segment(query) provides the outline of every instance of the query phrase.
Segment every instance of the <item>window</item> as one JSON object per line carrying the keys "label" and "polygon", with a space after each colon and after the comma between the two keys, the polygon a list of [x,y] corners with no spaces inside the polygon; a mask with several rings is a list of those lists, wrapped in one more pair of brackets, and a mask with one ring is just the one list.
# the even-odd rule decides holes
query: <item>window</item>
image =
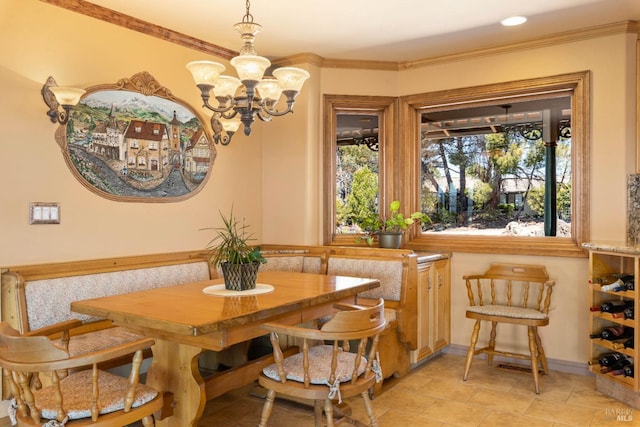
{"label": "window", "polygon": [[531,97],[523,100],[510,99],[508,104],[502,103],[439,111],[425,111],[421,112],[420,181],[420,194],[421,208],[431,215],[433,223],[427,232],[485,235],[570,236],[571,204],[571,95],[562,92]]}
{"label": "window", "polygon": [[337,114],[336,149],[336,235],[358,233],[362,231],[359,226],[364,218],[379,211],[378,206],[379,180],[379,153],[378,124],[379,118],[377,114]]}
{"label": "window", "polygon": [[[493,206],[508,212],[540,216],[541,193],[551,195],[553,191],[541,191],[548,180],[544,161],[533,155],[542,153],[541,143],[525,125],[545,123],[544,117],[515,117],[523,106],[528,113],[541,115],[547,108],[537,108],[538,102],[551,106],[560,102],[560,118],[570,120],[570,138],[561,133],[554,158],[556,162],[556,215],[568,224],[569,231],[555,236],[530,237],[491,235],[444,227],[440,220],[440,231],[413,229],[406,237],[405,247],[416,250],[568,256],[586,256],[580,244],[589,239],[589,124],[589,71],[570,74],[406,96],[402,98],[325,95],[324,102],[325,143],[324,239],[326,244],[354,245],[356,229],[341,229],[340,205],[350,191],[343,164],[339,166],[338,122],[345,118],[375,116],[378,120],[378,172],[377,207],[384,210],[392,200],[399,199],[405,213],[420,210],[431,213],[438,224],[438,209],[443,208],[450,212],[451,204],[455,205],[456,220],[476,219],[489,199],[470,193],[466,188],[476,188],[480,193],[484,182],[476,170],[465,168],[468,179],[460,192],[460,171],[447,182],[445,167],[440,164],[440,172],[427,168],[437,163],[428,163],[429,150],[440,149],[448,131],[450,136],[462,130],[462,124],[447,128],[456,114],[464,113],[466,119],[484,118],[486,122],[502,117],[494,126],[497,136],[487,144],[485,131],[450,137],[442,148],[450,152],[436,156],[440,161],[466,153],[477,167],[485,166],[491,150],[507,150],[510,143],[518,143],[520,163],[496,176],[500,184],[486,189],[494,196]],[[524,131],[503,141],[505,131],[514,132],[518,126]],[[489,107],[495,110],[491,113],[479,113]],[[441,126],[441,134],[437,137],[436,126]],[[525,163],[526,156],[537,161]],[[430,187],[429,182],[442,182]],[[455,162],[465,164],[458,157]],[[359,156],[367,162],[368,156]]]}
{"label": "window", "polygon": [[[573,74],[408,96],[400,100],[401,158],[405,159],[408,170],[402,176],[406,177],[403,199],[409,211],[422,209],[434,215],[435,231],[413,232],[408,247],[427,250],[568,256],[585,256],[580,244],[588,239],[588,162],[589,73],[583,72]],[[495,235],[469,230],[469,220],[479,221],[485,204],[493,207],[483,212],[513,215],[512,208],[530,216],[540,216],[540,196],[549,188],[549,196],[556,190],[555,211],[560,219],[564,219],[570,230],[555,236],[530,237]],[[570,119],[570,139],[566,133],[559,136],[555,155],[549,162],[555,161],[556,176],[559,168],[569,173],[562,176],[553,188],[544,185],[550,175],[542,173],[548,158],[539,158],[544,149],[530,129],[517,133],[514,129],[546,122],[543,117],[524,116],[519,113],[536,114],[556,107],[559,112],[552,122]],[[503,170],[491,172],[494,180],[481,176],[482,169],[499,166],[502,161]],[[556,224],[554,216],[548,223]]]}
{"label": "window", "polygon": [[325,212],[324,219],[325,241],[333,244],[354,245],[359,229],[354,223],[354,214],[349,207],[355,206],[353,180],[366,179],[369,184],[366,197],[367,208],[379,210],[378,206],[385,206],[385,199],[394,197],[393,192],[392,166],[394,153],[393,134],[397,98],[379,97],[325,95],[325,145],[324,156],[326,167],[324,199]]}

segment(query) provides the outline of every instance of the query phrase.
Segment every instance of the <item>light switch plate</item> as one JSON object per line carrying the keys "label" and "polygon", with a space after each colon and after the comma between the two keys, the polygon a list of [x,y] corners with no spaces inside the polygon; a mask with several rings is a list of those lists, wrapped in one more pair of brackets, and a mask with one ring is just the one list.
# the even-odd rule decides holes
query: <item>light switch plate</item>
{"label": "light switch plate", "polygon": [[29,224],[60,224],[60,207],[58,202],[32,202],[30,205],[30,209]]}

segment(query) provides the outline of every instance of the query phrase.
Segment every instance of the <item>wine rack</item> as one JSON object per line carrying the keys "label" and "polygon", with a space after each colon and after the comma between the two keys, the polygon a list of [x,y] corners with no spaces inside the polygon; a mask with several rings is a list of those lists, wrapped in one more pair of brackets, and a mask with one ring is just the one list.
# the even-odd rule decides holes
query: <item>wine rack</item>
{"label": "wine rack", "polygon": [[[611,313],[596,311],[592,311],[590,318],[590,331],[595,334],[610,326],[624,326],[633,328],[634,348],[624,348],[621,341],[610,341],[600,338],[586,338],[591,340],[590,351],[590,371],[596,375],[596,386],[599,391],[623,401],[633,407],[640,408],[640,358],[638,354],[638,337],[640,329],[636,313],[633,319],[626,319],[622,317],[614,317]],[[640,280],[639,262],[640,258],[640,247],[630,247],[623,243],[618,245],[611,243],[586,243],[582,245],[589,250],[590,303],[592,307],[597,307],[608,301],[621,300],[633,301],[634,313],[638,312],[639,300],[637,286],[633,290],[615,291],[601,290],[602,285],[598,283],[599,279],[622,275],[633,275],[636,281]],[[597,362],[602,355],[613,352],[622,353],[634,364],[635,371],[634,376],[614,375],[610,372],[602,373],[601,367]]]}

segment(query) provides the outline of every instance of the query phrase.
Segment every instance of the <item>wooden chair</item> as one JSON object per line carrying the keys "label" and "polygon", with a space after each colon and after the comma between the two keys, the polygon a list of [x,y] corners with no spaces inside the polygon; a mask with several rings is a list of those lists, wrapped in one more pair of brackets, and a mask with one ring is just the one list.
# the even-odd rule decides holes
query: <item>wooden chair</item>
{"label": "wooden chair", "polygon": [[[334,425],[333,414],[333,401],[357,395],[362,396],[371,427],[378,425],[369,396],[369,391],[377,380],[381,380],[381,370],[375,360],[379,334],[384,330],[386,322],[384,316],[384,299],[379,299],[377,305],[369,307],[341,304],[335,306],[339,311],[319,329],[315,329],[270,323],[261,326],[269,331],[274,353],[275,363],[265,368],[259,376],[259,384],[268,390],[259,426],[266,427],[277,392],[295,398],[313,400],[316,418],[315,425],[321,427],[323,408],[326,415],[326,425],[330,427]],[[302,339],[301,352],[284,358],[280,345],[278,333]]]}
{"label": "wooden chair", "polygon": [[[163,408],[163,394],[150,387],[139,383],[139,373],[143,350],[154,344],[152,339],[143,339],[96,352],[73,356],[46,337],[38,336],[22,336],[6,322],[0,322],[0,365],[3,369],[5,382],[9,387],[15,403],[15,414],[11,414],[19,426],[56,426],[77,427],[83,426],[120,427],[141,420],[145,427],[154,426],[153,413]],[[98,369],[97,364],[134,353],[129,378],[121,377]]]}
{"label": "wooden chair", "polygon": [[[544,266],[517,264],[492,264],[484,274],[464,276],[469,300],[466,317],[476,320],[473,330],[467,355],[463,380],[467,380],[473,357],[482,353],[488,354],[488,365],[492,365],[494,355],[530,360],[536,394],[539,394],[539,377],[538,366],[541,365],[543,374],[548,374],[546,358],[538,331],[538,326],[546,326],[549,322],[549,307],[554,281],[550,280]],[[497,323],[503,323],[527,326],[529,355],[495,350]],[[476,350],[481,321],[488,321],[492,324],[488,345]]]}

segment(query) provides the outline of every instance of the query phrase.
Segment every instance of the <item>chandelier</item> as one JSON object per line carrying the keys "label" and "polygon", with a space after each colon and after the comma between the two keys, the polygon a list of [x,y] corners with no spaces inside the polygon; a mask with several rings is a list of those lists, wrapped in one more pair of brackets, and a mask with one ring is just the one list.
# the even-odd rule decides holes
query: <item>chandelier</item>
{"label": "chandelier", "polygon": [[[204,107],[214,112],[211,120],[214,142],[228,145],[241,123],[244,127],[244,135],[251,135],[251,127],[257,117],[262,121],[269,121],[275,116],[281,116],[293,111],[295,100],[304,83],[310,76],[308,72],[302,69],[293,67],[283,67],[273,70],[273,77],[263,78],[265,72],[271,64],[267,58],[258,56],[253,45],[256,35],[261,29],[261,25],[253,22],[253,17],[250,12],[250,1],[246,0],[246,13],[241,22],[233,26],[241,35],[243,45],[238,55],[230,60],[231,65],[235,68],[239,78],[220,74],[226,69],[224,65],[211,61],[196,61],[188,63],[186,67],[192,73],[196,86],[200,89]],[[275,107],[282,94],[286,99],[287,109],[280,111]],[[209,102],[212,90],[218,104],[214,106]]]}

